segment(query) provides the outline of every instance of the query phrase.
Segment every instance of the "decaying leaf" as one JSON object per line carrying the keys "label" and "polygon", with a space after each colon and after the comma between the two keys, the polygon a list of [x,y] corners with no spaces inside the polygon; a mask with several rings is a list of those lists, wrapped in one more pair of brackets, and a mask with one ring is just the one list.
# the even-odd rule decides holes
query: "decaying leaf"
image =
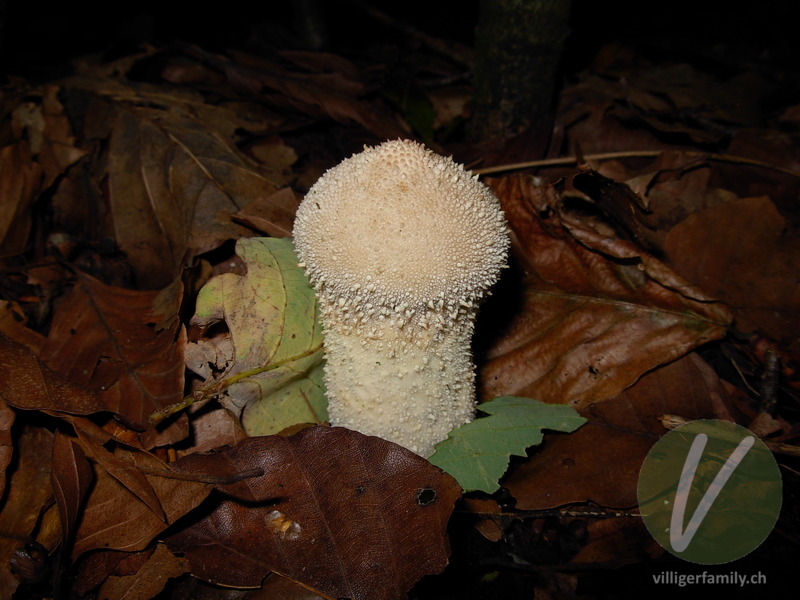
{"label": "decaying leaf", "polygon": [[483,398],[509,394],[533,397],[549,403],[568,403],[580,407],[617,395],[652,368],[672,361],[698,345],[724,335],[731,316],[724,306],[673,273],[666,266],[631,243],[598,232],[574,218],[560,214],[554,190],[548,186],[537,187],[530,179],[511,177],[492,183],[512,228],[512,247],[524,273],[519,310],[488,354],[488,360],[481,370]]}
{"label": "decaying leaf", "polygon": [[20,306],[17,303],[8,302],[4,303],[0,303],[0,332],[4,334],[8,338],[25,346],[35,354],[38,354],[45,339],[45,337],[26,326],[26,316]]}
{"label": "decaying leaf", "polygon": [[109,575],[98,591],[98,597],[107,598],[118,598],[128,600],[150,600],[160,593],[169,580],[188,571],[188,562],[184,559],[176,556],[163,544],[157,544],[154,551],[146,553],[146,560],[143,565],[136,565],[136,570],[129,574],[116,572]]}
{"label": "decaying leaf", "polygon": [[110,199],[116,240],[131,262],[142,287],[163,287],[178,274],[187,252],[200,253],[214,248],[226,239],[243,235],[245,231],[230,220],[230,216],[254,200],[275,192],[277,188],[258,172],[258,168],[233,151],[223,139],[211,129],[199,128],[195,121],[170,112],[137,109],[118,111],[112,130],[109,161]]}
{"label": "decaying leaf", "polygon": [[114,471],[108,471],[99,464],[94,465],[96,482],[88,499],[76,535],[72,555],[76,558],[93,549],[110,549],[130,552],[144,550],[158,534],[201,503],[212,489],[212,485],[195,477],[181,477],[173,475],[174,465],[167,465],[152,455],[144,452],[131,452],[119,451],[117,458],[118,463],[125,462],[130,476],[125,476],[121,466]]}
{"label": "decaying leaf", "polygon": [[180,279],[161,291],[136,291],[109,286],[87,275],[79,273],[73,288],[60,304],[40,358],[49,366],[79,384],[94,390],[106,407],[132,426],[142,429],[149,427],[148,416],[157,410],[179,401],[183,394],[183,349],[185,330],[178,317],[181,295]]}
{"label": "decaying leaf", "polygon": [[295,212],[299,204],[299,200],[291,188],[285,188],[262,199],[258,199],[245,207],[232,217],[259,231],[263,232],[272,237],[290,237]]}
{"label": "decaying leaf", "polygon": [[581,414],[589,420],[583,427],[568,435],[547,436],[541,451],[532,455],[525,463],[517,466],[504,481],[504,486],[517,501],[516,508],[525,511],[545,510],[563,506],[573,506],[578,513],[587,512],[589,535],[571,561],[581,563],[639,560],[660,550],[638,519],[625,515],[597,520],[590,516],[594,512],[634,511],[637,505],[637,480],[645,456],[659,438],[667,432],[661,422],[663,415],[676,414],[688,419],[726,418],[724,385],[707,365],[693,353],[682,359],[653,371],[616,397],[582,409]]}
{"label": "decaying leaf", "polygon": [[733,308],[738,328],[748,331],[759,331],[790,346],[797,343],[800,333],[800,285],[796,276],[800,269],[800,246],[794,236],[789,235],[786,222],[768,197],[735,199],[695,213],[669,231],[665,239],[664,248],[667,259],[676,271],[694,283],[728,303]]}
{"label": "decaying leaf", "polygon": [[42,174],[41,167],[32,160],[32,154],[28,143],[23,140],[18,143],[0,148],[0,209],[0,257],[17,254],[24,251],[32,224],[30,208],[41,190]]}
{"label": "decaying leaf", "polygon": [[198,452],[207,452],[225,446],[233,446],[248,437],[242,427],[241,422],[231,411],[218,405],[214,410],[206,411],[200,411],[200,414],[193,414],[190,423],[190,434],[192,442],[192,446],[186,449],[181,449],[178,455],[183,455]]}
{"label": "decaying leaf", "polygon": [[[244,428],[250,435],[268,435],[298,423],[321,423],[327,418],[321,375],[322,343],[321,327],[317,318],[316,299],[303,271],[298,265],[291,241],[287,239],[252,238],[239,240],[236,251],[247,267],[247,275],[227,273],[212,279],[200,291],[193,323],[205,328],[215,322],[224,321],[228,327],[233,355],[229,359],[232,364],[213,364],[213,368],[225,371],[219,380],[208,382],[209,389],[214,390],[221,384],[227,386],[223,404],[242,417]],[[187,366],[202,375],[210,366],[198,361]],[[206,356],[219,356],[215,346]],[[198,344],[201,350],[210,344],[201,340]],[[193,348],[188,357],[198,356]]]}
{"label": "decaying leaf", "polygon": [[[581,413],[589,422],[570,435],[548,437],[543,452],[533,455],[525,464],[518,466],[503,483],[518,500],[518,508],[534,510],[575,503],[589,502],[603,507],[626,508],[636,506],[636,483],[639,470],[646,454],[656,441],[667,431],[661,423],[660,416],[677,413],[689,420],[718,417],[711,399],[725,394],[720,380],[702,360],[693,354],[646,375],[635,385],[614,398],[583,409]],[[585,453],[584,448],[593,448],[591,453]]]}
{"label": "decaying leaf", "polygon": [[15,419],[14,413],[4,401],[0,398],[0,497],[4,493],[6,481],[6,470],[12,459],[13,455],[13,440],[11,434],[11,428]]}
{"label": "decaying leaf", "polygon": [[356,122],[380,137],[386,139],[402,136],[407,132],[395,116],[381,104],[360,99],[366,86],[358,78],[358,69],[344,58],[329,55],[294,52],[286,52],[281,55],[301,68],[290,69],[276,62],[233,53],[236,61],[220,54],[212,54],[193,48],[189,53],[223,74],[234,88],[247,95],[260,95],[270,103],[284,108],[289,107],[316,118],[325,117],[344,123]]}
{"label": "decaying leaf", "polygon": [[110,410],[91,391],[71,381],[42,363],[27,347],[8,338],[4,333],[0,332],[0,400],[4,400],[8,405],[25,410],[44,410],[71,414],[84,415]]}
{"label": "decaying leaf", "polygon": [[16,448],[19,458],[13,470],[8,473],[6,490],[0,508],[0,590],[0,598],[10,598],[20,583],[20,577],[13,574],[10,567],[16,555],[18,560],[23,560],[27,552],[35,552],[33,545],[26,551],[26,545],[33,544],[32,535],[43,514],[52,495],[50,484],[50,466],[49,462],[53,445],[53,434],[42,427],[25,427],[23,431],[16,436]]}
{"label": "decaying leaf", "polygon": [[62,540],[65,545],[71,543],[74,531],[79,520],[86,496],[93,479],[93,471],[84,453],[79,446],[63,434],[56,433],[54,440],[51,467],[51,482],[56,502],[58,506],[62,530]]}
{"label": "decaying leaf", "polygon": [[452,478],[413,453],[393,443],[341,428],[311,427],[291,437],[274,436],[248,439],[226,452],[210,456],[190,455],[177,463],[181,470],[217,468],[236,471],[256,467],[263,470],[264,476],[217,488],[226,494],[211,505],[209,514],[166,539],[171,549],[186,555],[196,576],[226,586],[257,587],[271,570],[318,590],[325,597],[379,600],[401,598],[422,575],[440,572],[450,555],[445,526],[461,490]]}

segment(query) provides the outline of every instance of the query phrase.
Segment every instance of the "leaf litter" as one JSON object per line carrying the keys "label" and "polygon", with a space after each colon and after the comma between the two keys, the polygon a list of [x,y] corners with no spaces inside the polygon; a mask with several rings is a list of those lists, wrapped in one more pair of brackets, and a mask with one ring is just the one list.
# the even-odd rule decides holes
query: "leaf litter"
{"label": "leaf litter", "polygon": [[[144,48],[116,61],[78,60],[75,75],[39,85],[16,81],[0,97],[0,285],[4,301],[0,321],[0,461],[5,484],[0,514],[0,598],[62,587],[82,597],[174,597],[231,585],[244,598],[277,589],[287,597],[403,598],[424,575],[436,575],[414,588],[415,597],[434,597],[435,580],[462,597],[474,597],[492,581],[526,584],[528,590],[575,590],[603,569],[660,560],[660,551],[636,518],[635,486],[639,465],[670,419],[721,418],[738,421],[791,450],[797,438],[797,198],[796,107],[786,106],[780,119],[764,122],[759,107],[771,88],[747,69],[726,81],[690,66],[599,60],[560,93],[555,152],[540,162],[518,149],[545,147],[532,131],[497,153],[458,138],[460,123],[469,115],[462,66],[441,61],[391,82],[376,76],[409,67],[329,53],[290,51],[262,57],[180,45]],[[465,498],[452,477],[391,443],[339,429],[312,425],[326,420],[319,330],[313,300],[286,238],[300,196],[323,171],[365,144],[397,137],[417,137],[467,163],[489,168],[528,161],[528,173],[495,176],[490,182],[503,204],[513,235],[512,269],[481,313],[476,349],[481,401],[512,394],[553,410],[575,407],[587,423],[571,433],[540,433],[544,420],[502,457],[491,476]],[[785,518],[778,525],[784,541],[765,543],[760,566],[800,541],[797,525]],[[477,560],[463,539],[481,538]],[[794,487],[792,457],[779,456]],[[437,69],[449,72],[432,86],[429,75]],[[487,418],[474,423],[496,434]]]}

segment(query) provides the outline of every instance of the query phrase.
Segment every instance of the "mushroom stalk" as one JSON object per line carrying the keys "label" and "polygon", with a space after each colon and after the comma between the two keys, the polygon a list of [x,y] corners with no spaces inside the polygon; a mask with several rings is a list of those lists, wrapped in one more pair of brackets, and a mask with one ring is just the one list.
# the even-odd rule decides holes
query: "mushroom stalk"
{"label": "mushroom stalk", "polygon": [[478,303],[494,283],[506,261],[509,242],[505,218],[493,193],[461,166],[413,141],[397,140],[366,149],[326,172],[311,189],[298,209],[293,232],[297,251],[318,297],[325,336],[326,361],[325,370],[330,423],[394,441],[425,457],[451,430],[473,419],[475,409],[474,370],[470,347]]}

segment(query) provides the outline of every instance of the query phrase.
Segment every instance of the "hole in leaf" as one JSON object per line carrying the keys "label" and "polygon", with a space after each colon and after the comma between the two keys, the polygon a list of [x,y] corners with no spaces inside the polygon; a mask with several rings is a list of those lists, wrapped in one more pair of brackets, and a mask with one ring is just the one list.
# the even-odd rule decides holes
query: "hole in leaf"
{"label": "hole in leaf", "polygon": [[434,489],[429,488],[425,488],[417,491],[417,503],[421,506],[425,506],[431,504],[436,498],[436,493]]}

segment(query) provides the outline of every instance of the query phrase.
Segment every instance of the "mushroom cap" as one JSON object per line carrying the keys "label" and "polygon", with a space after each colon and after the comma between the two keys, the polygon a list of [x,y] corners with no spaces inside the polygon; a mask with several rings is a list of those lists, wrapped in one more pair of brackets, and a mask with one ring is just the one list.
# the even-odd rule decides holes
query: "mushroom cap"
{"label": "mushroom cap", "polygon": [[506,260],[509,243],[506,223],[498,201],[489,189],[473,175],[451,159],[436,154],[415,141],[395,140],[370,148],[345,160],[325,173],[310,190],[298,209],[293,232],[299,257],[319,295],[344,305],[388,307],[413,314],[430,307],[452,312],[479,299],[496,280]]}

